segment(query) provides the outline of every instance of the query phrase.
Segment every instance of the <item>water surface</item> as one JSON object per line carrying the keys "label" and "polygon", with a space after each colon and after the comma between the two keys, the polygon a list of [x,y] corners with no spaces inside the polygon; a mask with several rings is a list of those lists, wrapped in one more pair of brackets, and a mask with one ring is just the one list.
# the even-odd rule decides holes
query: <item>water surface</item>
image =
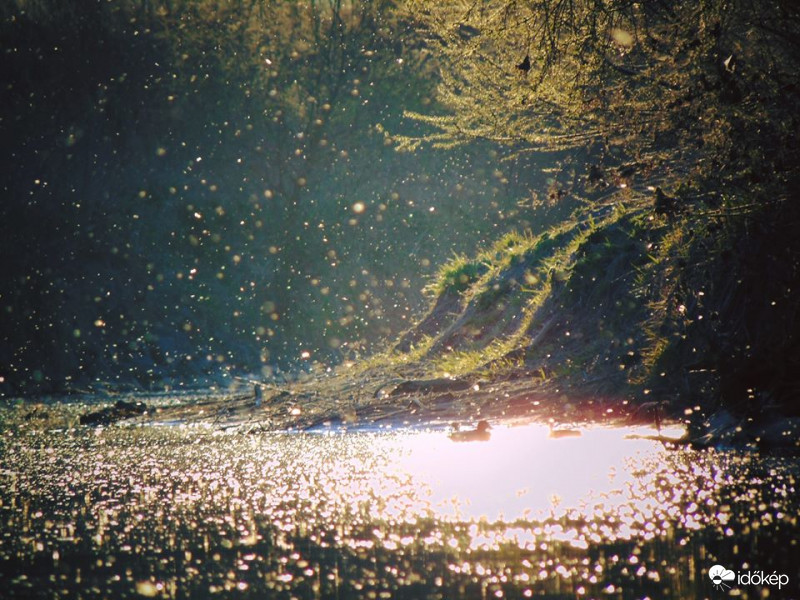
{"label": "water surface", "polygon": [[[547,426],[495,427],[489,442],[453,443],[444,431],[410,430],[283,434],[218,430],[210,425],[43,430],[7,427],[2,436],[0,578],[4,597],[312,598],[527,598],[704,598],[725,595],[713,589],[706,572],[713,565],[791,574],[790,588],[766,590],[774,597],[797,597],[798,534],[797,465],[791,460],[744,453],[666,449],[661,443],[629,436],[654,432],[596,427],[582,430],[579,436],[551,439]],[[763,588],[742,585],[731,590],[742,598],[763,598]]]}

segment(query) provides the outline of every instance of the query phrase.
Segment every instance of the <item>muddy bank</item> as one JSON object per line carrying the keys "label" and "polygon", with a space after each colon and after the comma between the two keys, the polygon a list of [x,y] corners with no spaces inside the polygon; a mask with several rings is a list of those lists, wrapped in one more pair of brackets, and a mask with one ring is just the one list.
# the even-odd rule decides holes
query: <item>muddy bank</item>
{"label": "muddy bank", "polygon": [[787,418],[779,414],[766,415],[759,419],[744,419],[721,409],[707,416],[700,411],[679,417],[670,413],[667,402],[636,403],[628,399],[591,394],[574,387],[552,388],[527,378],[509,378],[493,381],[476,378],[389,378],[363,374],[352,378],[341,376],[284,386],[256,383],[232,392],[192,396],[182,401],[159,402],[159,398],[119,400],[108,406],[84,410],[78,422],[84,426],[180,424],[200,424],[219,429],[241,429],[253,433],[276,431],[301,431],[326,429],[392,427],[422,427],[447,428],[457,424],[474,424],[480,420],[509,425],[533,422],[548,423],[558,427],[580,427],[590,425],[652,425],[657,439],[662,427],[680,424],[686,429],[686,434],[676,445],[720,449],[735,448],[794,454],[799,452],[800,420]]}

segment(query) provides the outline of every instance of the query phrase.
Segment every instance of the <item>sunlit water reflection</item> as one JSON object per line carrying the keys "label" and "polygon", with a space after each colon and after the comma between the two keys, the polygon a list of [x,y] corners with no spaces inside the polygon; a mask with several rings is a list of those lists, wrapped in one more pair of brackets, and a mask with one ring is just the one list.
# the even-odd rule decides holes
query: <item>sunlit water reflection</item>
{"label": "sunlit water reflection", "polygon": [[[392,598],[523,597],[546,594],[550,597],[663,598],[705,597],[713,593],[706,572],[713,564],[788,572],[797,581],[798,536],[795,462],[743,454],[666,450],[659,442],[630,438],[631,429],[589,428],[576,437],[552,439],[546,426],[511,427],[495,427],[488,442],[453,443],[443,431],[256,434],[217,431],[206,427],[148,427],[42,432],[8,429],[2,437],[0,584],[10,597],[49,597],[60,594],[87,597],[163,597]],[[762,589],[738,589],[740,597],[761,598]]]}
{"label": "sunlit water reflection", "polygon": [[[593,428],[563,439],[551,439],[548,426],[529,425],[524,427],[494,429],[489,443],[453,443],[439,432],[416,434],[404,440],[399,467],[412,475],[420,487],[430,494],[429,506],[438,517],[495,520],[539,519],[566,515],[570,510],[586,508],[597,503],[616,508],[631,501],[631,489],[644,482],[640,474],[634,476],[630,466],[637,461],[653,460],[667,453],[660,444],[641,438],[656,433],[647,429]],[[679,438],[682,432],[676,429],[672,434]]]}

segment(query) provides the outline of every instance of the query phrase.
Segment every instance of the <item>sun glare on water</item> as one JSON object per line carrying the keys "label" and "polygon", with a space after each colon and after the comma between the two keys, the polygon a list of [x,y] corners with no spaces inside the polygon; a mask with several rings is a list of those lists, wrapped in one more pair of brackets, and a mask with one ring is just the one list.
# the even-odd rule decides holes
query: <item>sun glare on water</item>
{"label": "sun glare on water", "polygon": [[[59,575],[54,581],[46,571],[27,570],[13,585],[23,591],[33,578],[40,589],[82,590],[90,579],[108,597],[158,596],[203,597],[230,589],[303,597],[362,597],[365,589],[377,596],[416,586],[409,597],[525,597],[536,592],[596,596],[622,584],[630,587],[621,598],[670,597],[664,589],[683,590],[700,576],[695,558],[705,544],[780,524],[790,537],[795,529],[794,472],[777,461],[763,467],[746,456],[664,448],[649,429],[588,427],[578,431],[535,425],[492,428],[489,440],[455,443],[444,430],[343,430],[301,433],[273,433],[214,429],[206,426],[174,425],[167,427],[129,427],[9,435],[0,464],[0,502],[9,532],[22,532],[0,547],[0,560],[14,560],[21,568],[46,555]],[[680,437],[681,431],[661,432],[668,437]],[[744,504],[733,498],[755,499]]]}
{"label": "sun glare on water", "polygon": [[408,436],[404,441],[406,452],[399,458],[397,466],[406,470],[426,495],[427,505],[438,517],[462,520],[514,521],[520,519],[540,519],[560,516],[571,510],[580,509],[601,502],[606,506],[630,502],[629,492],[638,479],[631,471],[631,457],[657,459],[665,450],[660,443],[644,439],[631,439],[631,434],[652,435],[653,431],[603,428],[590,429],[565,439],[551,439],[548,427],[538,425],[510,428],[495,428],[488,442],[454,443],[440,432]]}
{"label": "sun glare on water", "polygon": [[[368,436],[372,452],[385,458],[382,468],[370,472],[366,481],[345,476],[337,480],[342,485],[333,491],[343,500],[359,496],[358,490],[369,489],[378,496],[369,506],[374,519],[406,519],[425,516],[447,521],[504,522],[557,519],[570,515],[613,512],[643,520],[668,507],[661,496],[647,493],[647,463],[657,462],[668,453],[660,443],[643,437],[655,433],[646,429],[592,428],[563,439],[553,439],[547,426],[531,425],[523,427],[495,428],[486,442],[454,443],[442,431]],[[680,437],[682,430],[663,432],[668,436]],[[618,533],[625,538],[626,527],[622,527]]]}

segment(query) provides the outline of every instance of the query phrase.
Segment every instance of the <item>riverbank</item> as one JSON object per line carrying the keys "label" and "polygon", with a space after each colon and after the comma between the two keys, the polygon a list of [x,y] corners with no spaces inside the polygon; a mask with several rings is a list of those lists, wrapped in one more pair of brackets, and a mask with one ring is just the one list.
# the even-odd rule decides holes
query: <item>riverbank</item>
{"label": "riverbank", "polygon": [[[95,396],[49,399],[19,404],[11,420],[19,427],[35,431],[116,426],[199,426],[215,430],[259,434],[272,432],[409,430],[430,429],[448,430],[486,420],[494,426],[516,427],[538,422],[561,430],[603,427],[650,426],[650,436],[672,448],[750,449],[762,452],[797,455],[798,420],[779,418],[747,421],[721,410],[702,420],[689,414],[677,419],[663,402],[636,403],[626,399],[582,394],[580,389],[569,385],[556,389],[524,377],[490,381],[477,378],[413,378],[409,372],[389,379],[371,369],[354,376],[341,374],[282,386],[260,383],[245,383],[229,391],[201,390],[179,394],[128,394],[117,397]],[[662,429],[684,429],[683,437],[661,437]]]}

